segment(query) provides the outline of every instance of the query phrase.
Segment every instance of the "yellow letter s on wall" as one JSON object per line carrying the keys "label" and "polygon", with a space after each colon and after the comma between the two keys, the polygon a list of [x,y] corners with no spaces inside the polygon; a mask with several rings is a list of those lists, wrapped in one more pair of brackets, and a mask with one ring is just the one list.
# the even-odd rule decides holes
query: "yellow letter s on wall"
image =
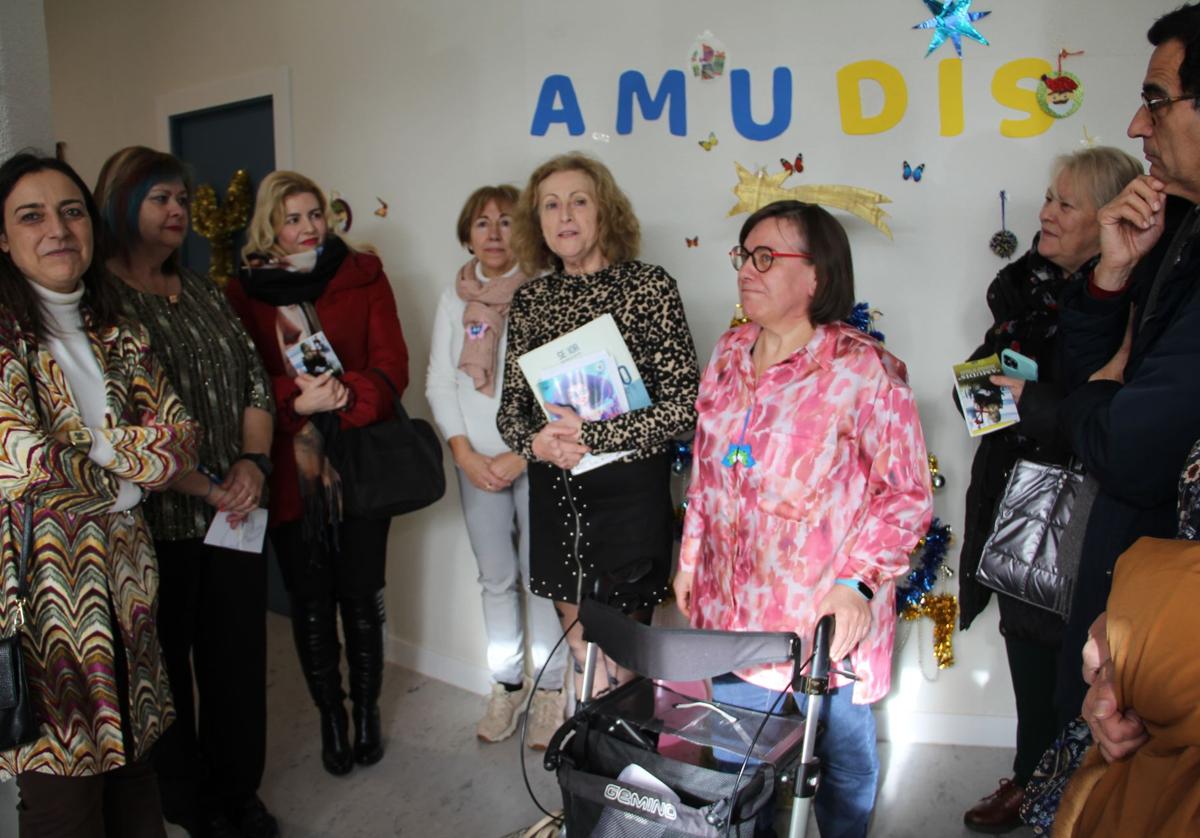
{"label": "yellow letter s on wall", "polygon": [[1021,87],[1018,83],[1026,79],[1039,80],[1043,74],[1052,72],[1054,68],[1045,60],[1038,58],[1025,58],[1009,62],[999,67],[993,77],[991,90],[993,98],[1002,106],[1029,114],[1025,119],[1001,119],[1000,131],[1003,136],[1013,138],[1027,138],[1042,134],[1054,124],[1054,119],[1043,112],[1037,102],[1035,92]]}

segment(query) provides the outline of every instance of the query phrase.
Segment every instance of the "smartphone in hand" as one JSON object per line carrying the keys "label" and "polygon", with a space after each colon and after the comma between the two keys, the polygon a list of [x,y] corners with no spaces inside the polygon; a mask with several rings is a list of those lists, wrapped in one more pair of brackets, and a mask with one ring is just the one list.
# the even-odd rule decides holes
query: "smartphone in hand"
{"label": "smartphone in hand", "polygon": [[1005,349],[1001,352],[1000,359],[1005,375],[1027,381],[1038,381],[1038,365],[1036,361],[1010,349]]}

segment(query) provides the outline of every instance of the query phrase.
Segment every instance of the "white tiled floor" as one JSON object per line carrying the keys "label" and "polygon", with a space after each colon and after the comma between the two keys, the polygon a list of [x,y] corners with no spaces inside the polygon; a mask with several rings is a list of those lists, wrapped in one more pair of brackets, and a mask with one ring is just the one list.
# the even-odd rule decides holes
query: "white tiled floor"
{"label": "white tiled floor", "polygon": [[[499,838],[534,822],[539,815],[523,786],[515,739],[486,747],[474,737],[474,724],[482,708],[483,698],[396,667],[388,667],[382,704],[389,746],[383,762],[336,779],[321,769],[315,710],[305,692],[284,618],[270,616],[269,753],[262,797],[279,818],[284,838],[380,838],[391,835],[418,838]],[[920,745],[891,747],[886,743],[880,746],[884,772],[872,835],[894,838],[954,838],[971,835],[961,824],[961,812],[1010,772],[1011,750]],[[539,755],[526,751],[525,760],[534,790],[549,809],[562,805],[554,778],[542,769]],[[14,785],[0,783],[0,838],[16,838]],[[169,829],[170,838],[187,838],[183,830]],[[1010,834],[1026,838],[1030,829]]]}

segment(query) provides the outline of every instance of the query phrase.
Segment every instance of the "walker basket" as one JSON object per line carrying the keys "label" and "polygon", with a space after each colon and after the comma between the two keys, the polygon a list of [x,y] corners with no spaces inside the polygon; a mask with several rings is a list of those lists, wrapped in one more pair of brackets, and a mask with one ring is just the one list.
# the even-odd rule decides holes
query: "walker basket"
{"label": "walker basket", "polygon": [[770,716],[751,752],[762,763],[746,770],[738,784],[737,774],[717,770],[712,748],[723,749],[725,761],[745,754],[766,714],[709,701],[700,701],[641,677],[583,708],[558,731],[547,752],[546,765],[556,770],[564,801],[565,835],[572,838],[652,838],[753,836],[755,815],[769,802],[782,768],[797,761],[804,731],[803,721],[792,717]]}

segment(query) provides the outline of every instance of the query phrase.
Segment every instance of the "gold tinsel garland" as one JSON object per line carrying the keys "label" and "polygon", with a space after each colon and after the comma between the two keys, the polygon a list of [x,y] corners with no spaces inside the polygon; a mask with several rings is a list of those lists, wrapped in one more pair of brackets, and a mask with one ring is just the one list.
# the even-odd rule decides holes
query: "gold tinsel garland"
{"label": "gold tinsel garland", "polygon": [[224,203],[219,206],[214,188],[208,184],[202,184],[196,190],[192,206],[194,230],[210,243],[210,265],[208,273],[209,278],[220,287],[224,287],[232,276],[236,267],[233,247],[236,234],[244,228],[250,219],[253,206],[253,194],[248,173],[240,168],[234,174],[227,188]]}
{"label": "gold tinsel garland", "polygon": [[936,661],[939,669],[946,669],[954,664],[953,637],[958,608],[957,598],[950,594],[924,594],[916,605],[905,608],[900,614],[901,620],[914,621],[922,617],[928,617],[933,621],[934,651]]}

